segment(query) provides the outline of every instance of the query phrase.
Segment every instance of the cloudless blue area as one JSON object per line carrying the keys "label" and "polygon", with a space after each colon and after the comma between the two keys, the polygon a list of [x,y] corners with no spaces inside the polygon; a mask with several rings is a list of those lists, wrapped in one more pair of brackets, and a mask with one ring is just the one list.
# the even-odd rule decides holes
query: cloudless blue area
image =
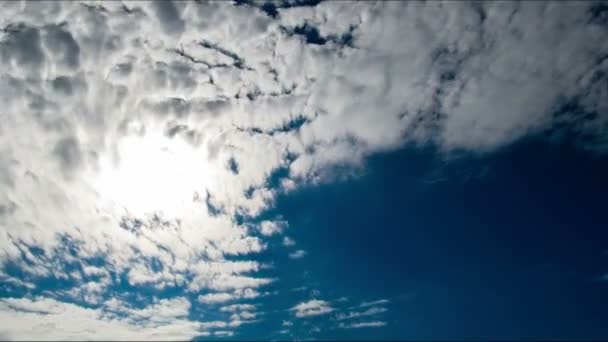
{"label": "cloudless blue area", "polygon": [[[608,232],[606,202],[608,191],[608,158],[585,152],[566,143],[547,143],[537,139],[530,139],[487,155],[444,158],[431,149],[410,148],[371,157],[362,176],[346,181],[304,189],[279,199],[276,208],[269,214],[280,214],[291,223],[288,232],[309,254],[302,260],[276,262],[282,288],[307,282],[320,291],[320,299],[335,299],[341,297],[392,300],[384,317],[388,324],[385,328],[349,329],[329,329],[317,334],[302,334],[323,339],[383,338],[396,339],[608,339],[608,282],[601,277],[608,272]],[[274,300],[286,300],[284,293]]]}

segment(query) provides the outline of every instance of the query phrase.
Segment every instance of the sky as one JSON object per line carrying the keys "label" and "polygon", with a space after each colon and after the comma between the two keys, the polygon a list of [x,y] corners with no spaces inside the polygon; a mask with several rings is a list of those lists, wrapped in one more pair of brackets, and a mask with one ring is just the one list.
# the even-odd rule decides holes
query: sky
{"label": "sky", "polygon": [[608,339],[608,234],[604,200],[608,185],[608,2],[503,2],[248,1],[233,1],[10,1],[0,5],[0,340],[487,340]]}

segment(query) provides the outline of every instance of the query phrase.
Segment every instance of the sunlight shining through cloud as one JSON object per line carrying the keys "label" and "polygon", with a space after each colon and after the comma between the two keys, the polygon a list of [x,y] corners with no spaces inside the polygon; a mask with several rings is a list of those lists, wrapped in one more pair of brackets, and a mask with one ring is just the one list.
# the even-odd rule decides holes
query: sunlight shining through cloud
{"label": "sunlight shining through cloud", "polygon": [[198,149],[179,137],[171,139],[165,136],[160,132],[148,132],[141,136],[130,136],[124,137],[117,142],[115,151],[111,150],[100,156],[100,167],[96,174],[91,177],[94,181],[94,185],[103,200],[110,201],[123,208],[131,214],[139,217],[156,212],[160,212],[168,218],[179,218],[193,210],[195,206],[201,206],[194,200],[202,197],[213,182],[219,182],[213,174],[212,165],[208,163],[204,150]]}
{"label": "sunlight shining through cloud", "polygon": [[[569,140],[576,150],[603,157],[608,150],[608,28],[605,8],[593,2],[468,2],[266,1],[0,1],[0,339],[216,339],[339,338],[361,332],[370,337],[400,336],[396,323],[406,290],[395,282],[417,283],[408,272],[425,268],[400,268],[408,259],[425,262],[418,249],[404,246],[434,233],[416,235],[416,229],[447,226],[409,221],[439,208],[416,208],[427,193],[410,183],[423,161],[405,158],[386,168],[397,171],[385,177],[368,170],[373,160],[411,149],[447,163],[463,155],[482,158],[534,135],[553,141]],[[440,168],[426,178],[425,186],[441,185],[447,179]],[[360,184],[367,191],[351,196],[325,187],[334,186],[357,190]],[[485,178],[492,170],[465,172],[466,181]],[[379,279],[381,271],[391,275],[391,281]],[[459,193],[456,203],[468,208]]]}

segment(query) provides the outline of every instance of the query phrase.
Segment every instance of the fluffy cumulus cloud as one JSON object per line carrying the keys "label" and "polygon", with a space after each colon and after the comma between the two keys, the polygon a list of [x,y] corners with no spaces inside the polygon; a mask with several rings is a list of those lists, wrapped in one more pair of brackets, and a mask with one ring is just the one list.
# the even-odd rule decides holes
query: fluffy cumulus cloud
{"label": "fluffy cumulus cloud", "polygon": [[200,323],[189,321],[187,317],[190,304],[182,298],[177,298],[160,302],[141,309],[133,309],[126,307],[123,303],[109,302],[105,310],[88,308],[47,298],[36,297],[31,299],[21,298],[10,298],[0,300],[0,317],[2,321],[2,339],[6,340],[27,338],[34,340],[105,340],[183,340],[195,335],[205,336],[210,333],[200,328]]}
{"label": "fluffy cumulus cloud", "polygon": [[[278,195],[307,184],[327,181],[362,166],[365,156],[409,144],[434,144],[444,150],[488,151],[530,134],[547,131],[556,137],[568,132],[581,147],[602,154],[608,149],[608,57],[606,9],[593,2],[386,2],[323,2],[309,6],[248,4],[238,5],[227,2],[130,2],[16,1],[0,3],[0,279],[7,295],[0,305],[3,337],[78,339],[92,337],[140,339],[181,339],[208,334],[211,326],[216,336],[232,336],[234,328],[249,320],[223,311],[224,320],[206,325],[192,314],[212,303],[251,300],[276,280],[254,257],[270,247],[269,241],[287,228],[287,222],[257,220]],[[127,309],[113,316],[112,293],[134,294],[141,288],[184,293],[180,303],[150,301],[147,308]],[[297,316],[332,311],[325,303],[314,301],[293,308]],[[136,323],[143,310],[168,310],[163,322]],[[43,293],[37,284],[50,280],[59,287]]]}
{"label": "fluffy cumulus cloud", "polygon": [[274,234],[281,233],[288,225],[286,221],[272,221],[264,220],[266,221],[262,221],[259,225],[259,230],[262,235],[266,236],[270,236]]}

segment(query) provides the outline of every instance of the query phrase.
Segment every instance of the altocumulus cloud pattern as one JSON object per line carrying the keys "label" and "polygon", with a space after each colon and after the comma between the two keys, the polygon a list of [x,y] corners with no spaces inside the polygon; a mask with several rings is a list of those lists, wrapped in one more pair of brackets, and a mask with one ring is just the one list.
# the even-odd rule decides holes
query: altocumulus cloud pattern
{"label": "altocumulus cloud pattern", "polygon": [[[287,1],[274,2],[12,1],[0,3],[0,339],[104,339],[177,340],[245,337],[243,329],[276,322],[256,338],[299,339],[326,329],[337,331],[383,330],[393,324],[387,319],[393,299],[363,294],[359,297],[327,296],[306,286],[285,286],[274,257],[295,265],[315,256],[293,236],[290,222],[280,215],[266,215],[280,196],[359,175],[368,157],[410,146],[434,146],[440,154],[490,153],[535,133],[551,132],[551,136],[569,136],[577,148],[602,157],[608,149],[608,5],[594,2],[405,2]],[[308,292],[308,296],[269,307],[267,303],[284,293]],[[305,335],[294,335],[295,328],[316,317],[325,325],[308,324]]]}

